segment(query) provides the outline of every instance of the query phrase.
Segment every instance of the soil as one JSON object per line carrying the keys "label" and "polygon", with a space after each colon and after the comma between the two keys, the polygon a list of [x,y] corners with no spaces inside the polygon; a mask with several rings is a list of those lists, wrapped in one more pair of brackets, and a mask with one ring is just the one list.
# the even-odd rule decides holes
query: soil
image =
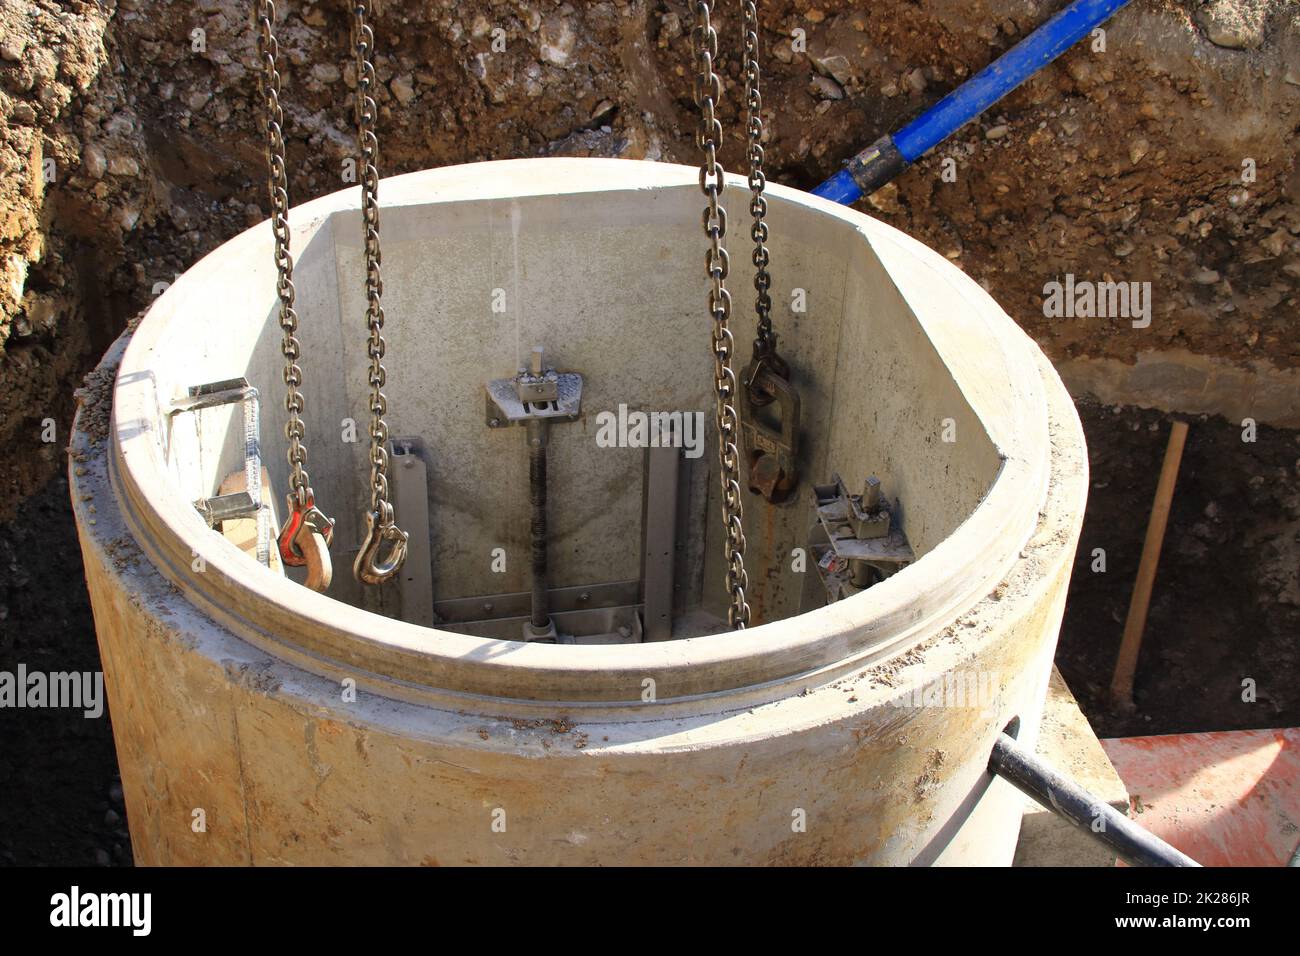
{"label": "soil", "polygon": [[[1053,359],[1088,357],[1133,362],[1140,352],[1180,349],[1250,367],[1300,367],[1296,322],[1300,269],[1300,7],[1285,0],[1136,0],[1107,24],[1104,51],[1094,40],[1078,45],[861,206],[937,249],[983,284]],[[59,475],[77,385],[128,320],[196,259],[267,215],[254,43],[245,0],[0,1],[0,448],[0,670],[41,661],[61,671],[99,666],[65,482]],[[1241,424],[1213,417],[1193,419],[1138,670],[1135,715],[1112,713],[1105,698],[1168,429],[1164,412],[1081,404],[1094,481],[1058,655],[1062,671],[1101,735],[1300,724],[1297,434],[1260,426],[1255,443],[1241,441]],[[383,174],[457,163],[537,155],[594,155],[694,163],[688,4],[674,0],[426,0],[420,3],[375,2]],[[1061,5],[1055,0],[771,0],[762,7],[768,177],[809,189],[882,133],[896,129],[1016,42]],[[0,862],[129,863],[109,723],[58,710],[5,711],[0,760]],[[277,4],[291,196],[295,204],[342,188],[354,147],[348,98],[354,85],[344,0]],[[1136,330],[1126,318],[1045,318],[1044,284],[1069,273],[1082,280],[1151,282],[1152,324]],[[742,165],[736,11],[722,4],[724,164]],[[1092,572],[1093,549],[1106,549],[1107,571]],[[1241,700],[1244,679],[1256,682],[1255,702]]]}
{"label": "soil", "polygon": [[[1295,726],[1300,722],[1300,456],[1300,432],[1258,427],[1253,442],[1244,441],[1242,425],[1200,415],[1191,420],[1162,551],[1135,682],[1135,714],[1114,710],[1107,695],[1145,535],[1148,516],[1169,433],[1169,416],[1149,410],[1081,404],[1079,408],[1089,444],[1091,489],[1057,654],[1057,665],[1098,734],[1102,737]],[[1105,572],[1094,571],[1097,549],[1104,550]]]}
{"label": "soil", "polygon": [[[4,798],[0,800],[0,863],[23,865],[103,865],[131,863],[131,852],[109,716],[88,720],[80,710],[61,708],[5,709],[0,757],[0,779],[4,785]],[[31,670],[88,672],[102,669],[65,477],[58,476],[25,502],[17,520],[0,526],[0,671],[13,673],[21,663]]]}

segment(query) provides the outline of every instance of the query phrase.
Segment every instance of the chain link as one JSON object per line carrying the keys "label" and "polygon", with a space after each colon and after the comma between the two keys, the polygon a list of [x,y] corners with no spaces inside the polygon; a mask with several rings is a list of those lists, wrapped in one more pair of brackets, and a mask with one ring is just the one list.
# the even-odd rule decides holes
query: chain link
{"label": "chain link", "polygon": [[[371,503],[367,518],[368,532],[354,564],[354,574],[365,584],[379,584],[391,577],[404,562],[408,536],[396,527],[388,480],[389,456],[388,452],[389,430],[386,422],[387,402],[383,389],[386,384],[384,322],[383,310],[378,189],[378,140],[375,130],[377,106],[371,93],[377,86],[376,72],[371,57],[375,42],[373,28],[368,24],[371,0],[353,0],[353,38],[357,85],[355,107],[361,163],[361,208],[363,221],[367,308],[370,404],[370,477]],[[381,560],[379,552],[384,542],[390,546],[389,559]]]}
{"label": "chain link", "polygon": [[739,463],[739,422],[734,403],[737,395],[737,378],[731,367],[734,339],[728,327],[732,299],[724,286],[730,267],[725,245],[727,215],[719,200],[725,185],[725,173],[716,155],[722,141],[722,128],[715,111],[721,95],[721,82],[714,68],[718,50],[718,36],[711,24],[711,2],[696,0],[696,22],[691,34],[693,54],[697,71],[694,81],[694,101],[701,112],[696,142],[703,155],[699,184],[708,201],[702,216],[703,227],[710,244],[705,257],[707,277],[712,281],[707,302],[713,321],[712,344],[720,468],[721,500],[726,535],[725,546],[729,599],[728,624],[736,630],[748,626],[751,610],[746,600],[747,576],[744,563],[745,543]]}
{"label": "chain link", "polygon": [[764,193],[766,182],[763,166],[764,161],[761,80],[759,60],[759,27],[756,3],[751,0],[742,2],[744,21],[744,72],[746,80],[746,124],[748,139],[748,184],[751,191],[750,211],[752,216],[751,237],[754,243],[752,260],[756,269],[755,276],[757,328],[754,352],[762,357],[776,351],[772,332],[769,264],[770,258],[766,243],[770,235],[766,221],[767,203]]}
{"label": "chain link", "polygon": [[257,0],[255,11],[257,23],[257,51],[261,68],[260,83],[266,114],[266,144],[268,168],[268,185],[272,210],[271,223],[274,236],[274,257],[277,270],[277,293],[280,301],[279,324],[282,331],[281,347],[285,363],[283,377],[286,387],[285,408],[289,416],[284,429],[288,447],[287,457],[290,465],[290,499],[299,511],[308,508],[312,497],[306,463],[305,428],[303,420],[304,400],[300,390],[302,384],[301,349],[297,336],[298,320],[295,308],[295,292],[288,220],[289,205],[283,127],[284,118],[279,99],[281,80],[277,67],[278,45],[273,32],[275,9],[273,0]]}
{"label": "chain link", "polygon": [[367,308],[370,403],[371,420],[370,424],[371,508],[380,513],[384,527],[394,523],[388,484],[388,428],[385,420],[387,401],[382,390],[386,383],[386,371],[382,362],[387,348],[382,333],[384,324],[379,229],[378,178],[377,166],[378,140],[375,132],[376,104],[370,92],[377,84],[375,70],[370,56],[374,46],[374,33],[367,21],[370,0],[357,0],[354,6],[354,47],[357,76],[356,110],[361,160],[361,208],[363,218]]}

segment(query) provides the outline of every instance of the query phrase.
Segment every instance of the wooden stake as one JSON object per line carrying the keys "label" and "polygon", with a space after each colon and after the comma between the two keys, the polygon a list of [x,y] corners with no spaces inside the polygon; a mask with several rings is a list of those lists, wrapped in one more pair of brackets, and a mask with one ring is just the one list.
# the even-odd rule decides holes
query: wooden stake
{"label": "wooden stake", "polygon": [[1174,421],[1172,427],[1153,503],[1124,631],[1110,690],[1112,705],[1130,712],[1134,707],[1132,696],[1133,682],[1159,559],[1188,428],[1186,422]]}

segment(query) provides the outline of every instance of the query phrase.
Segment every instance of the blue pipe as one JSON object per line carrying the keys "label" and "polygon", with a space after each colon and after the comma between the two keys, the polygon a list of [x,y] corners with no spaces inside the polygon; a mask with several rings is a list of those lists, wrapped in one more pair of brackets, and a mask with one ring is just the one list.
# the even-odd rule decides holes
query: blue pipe
{"label": "blue pipe", "polygon": [[1126,4],[1130,0],[1075,0],[1030,35],[893,135],[886,135],[851,159],[848,166],[813,190],[814,194],[846,205],[874,191],[1044,67]]}

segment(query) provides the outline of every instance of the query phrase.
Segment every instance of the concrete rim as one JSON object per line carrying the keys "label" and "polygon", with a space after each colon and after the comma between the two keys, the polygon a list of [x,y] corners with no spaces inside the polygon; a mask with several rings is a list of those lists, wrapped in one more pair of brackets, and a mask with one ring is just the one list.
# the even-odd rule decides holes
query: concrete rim
{"label": "concrete rim", "polygon": [[[115,387],[110,462],[113,485],[136,540],[164,575],[200,610],[251,642],[320,672],[342,667],[399,683],[477,696],[563,702],[640,702],[643,679],[654,676],[659,701],[715,694],[851,671],[904,646],[956,617],[989,592],[1014,564],[1043,511],[1066,504],[1047,499],[1052,450],[1047,427],[1048,408],[1037,348],[983,290],[935,252],[865,215],[804,193],[771,185],[771,201],[796,203],[851,229],[901,268],[890,275],[940,285],[969,310],[960,315],[918,315],[918,321],[951,370],[1004,460],[989,493],[957,530],[912,566],[853,600],[750,629],[742,636],[726,633],[656,644],[590,647],[491,641],[394,621],[308,591],[269,571],[208,530],[191,504],[172,492],[157,440],[158,402],[149,382],[152,353],[167,322],[184,312],[185,299],[221,269],[222,252],[234,245],[270,248],[264,222],[223,245],[186,272],[150,309],[125,352]],[[580,193],[695,184],[698,173],[689,167],[619,160],[547,159],[505,161],[418,172],[385,180],[381,192],[385,206],[556,193]],[[358,205],[353,188],[296,207],[292,219],[302,225]],[[959,344],[978,341],[978,361],[959,355]],[[189,573],[193,553],[205,557],[206,574]]]}

